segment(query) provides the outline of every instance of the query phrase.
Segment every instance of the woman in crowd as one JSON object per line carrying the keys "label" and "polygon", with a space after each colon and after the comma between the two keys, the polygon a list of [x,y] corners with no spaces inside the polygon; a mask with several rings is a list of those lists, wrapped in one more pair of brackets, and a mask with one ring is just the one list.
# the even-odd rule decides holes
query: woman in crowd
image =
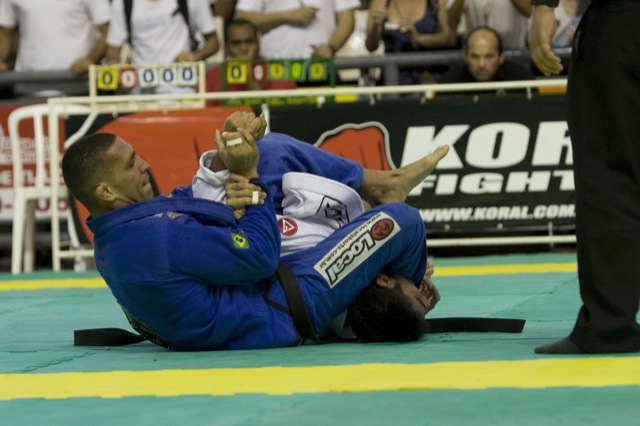
{"label": "woman in crowd", "polygon": [[[456,41],[456,34],[454,29],[449,26],[446,4],[448,0],[372,0],[370,4],[367,26],[366,48],[373,53],[378,47],[381,40],[385,45],[385,53],[406,52],[416,52],[455,47]],[[434,82],[434,68],[400,68],[400,84],[418,84]]]}

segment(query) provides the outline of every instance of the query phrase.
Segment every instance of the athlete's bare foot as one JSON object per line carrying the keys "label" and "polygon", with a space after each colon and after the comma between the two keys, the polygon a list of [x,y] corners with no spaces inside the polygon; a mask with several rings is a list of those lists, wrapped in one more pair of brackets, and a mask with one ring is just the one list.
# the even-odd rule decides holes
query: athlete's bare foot
{"label": "athlete's bare foot", "polygon": [[439,147],[432,153],[427,155],[412,163],[395,170],[385,171],[365,169],[362,187],[377,204],[383,204],[393,202],[400,202],[405,201],[411,190],[418,185],[428,176],[434,171],[440,160],[446,156],[449,151],[450,147],[445,145]]}

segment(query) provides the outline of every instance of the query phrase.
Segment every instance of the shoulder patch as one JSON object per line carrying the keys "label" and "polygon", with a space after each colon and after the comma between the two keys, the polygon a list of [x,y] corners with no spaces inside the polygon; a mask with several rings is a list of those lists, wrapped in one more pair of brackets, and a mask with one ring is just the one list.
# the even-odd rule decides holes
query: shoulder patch
{"label": "shoulder patch", "polygon": [[295,235],[298,231],[298,227],[297,222],[293,219],[289,217],[282,217],[278,219],[278,224],[280,231],[281,235],[285,237],[291,237]]}
{"label": "shoulder patch", "polygon": [[241,231],[237,233],[231,233],[232,238],[233,242],[234,248],[242,249],[246,249],[251,248],[247,239],[244,235],[243,231]]}
{"label": "shoulder patch", "polygon": [[392,217],[385,213],[380,212],[369,219],[341,240],[321,259],[314,265],[314,269],[324,277],[328,284],[332,288],[363,263],[400,231],[400,226]]}

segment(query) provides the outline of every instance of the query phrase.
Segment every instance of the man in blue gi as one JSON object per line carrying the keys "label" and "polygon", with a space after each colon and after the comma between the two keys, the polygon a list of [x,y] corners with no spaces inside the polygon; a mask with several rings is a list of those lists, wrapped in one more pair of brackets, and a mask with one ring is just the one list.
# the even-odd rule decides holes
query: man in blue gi
{"label": "man in blue gi", "polygon": [[[418,289],[425,276],[426,250],[424,225],[417,211],[403,203],[391,203],[378,206],[363,214],[314,247],[291,254],[280,260],[280,235],[275,215],[283,195],[272,169],[263,165],[278,163],[283,169],[325,175],[355,188],[361,187],[371,193],[376,202],[402,201],[412,186],[431,172],[447,150],[443,149],[418,161],[416,165],[393,172],[370,173],[356,163],[332,155],[307,144],[276,135],[256,143],[251,132],[240,128],[226,135],[227,146],[218,138],[219,156],[229,170],[249,181],[241,182],[228,194],[227,205],[190,196],[190,188],[178,188],[169,195],[154,198],[148,175],[149,166],[130,145],[114,135],[102,134],[89,136],[70,147],[63,159],[63,174],[69,190],[92,214],[87,222],[94,235],[95,260],[98,269],[135,329],[155,343],[174,350],[240,349],[289,346],[300,342],[300,338],[291,318],[284,290],[279,280],[272,278],[280,261],[290,268],[298,281],[315,333],[320,333],[331,320],[347,309],[382,270],[389,279],[381,284],[395,289],[410,315],[423,319],[429,303]],[[246,209],[237,221],[230,206]],[[398,340],[417,339],[423,331],[418,328],[409,336]],[[256,185],[263,194],[257,198],[254,194]]]}

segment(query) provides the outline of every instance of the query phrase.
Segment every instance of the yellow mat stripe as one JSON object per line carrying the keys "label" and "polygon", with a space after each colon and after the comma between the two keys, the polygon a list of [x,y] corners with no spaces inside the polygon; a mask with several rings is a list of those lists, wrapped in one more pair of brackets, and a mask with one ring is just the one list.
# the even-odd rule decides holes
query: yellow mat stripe
{"label": "yellow mat stripe", "polygon": [[84,397],[116,398],[139,396],[235,395],[248,394],[288,395],[298,393],[359,392],[417,390],[472,390],[498,388],[513,388],[532,389],[558,387],[640,386],[640,357],[604,357],[596,358],[547,359],[518,361],[450,362],[426,364],[370,364],[335,366],[239,368],[182,370],[87,372],[76,372],[41,374],[0,374],[0,400],[32,398],[62,399]]}
{"label": "yellow mat stripe", "polygon": [[554,263],[532,264],[495,265],[458,266],[453,267],[439,267],[436,265],[434,276],[453,276],[476,275],[514,274],[529,274],[540,273],[563,272],[577,272],[577,262],[571,262],[569,263]]}
{"label": "yellow mat stripe", "polygon": [[32,290],[49,289],[80,288],[97,288],[106,287],[104,280],[99,277],[94,278],[59,279],[55,278],[43,280],[27,280],[29,279],[22,280],[0,281],[0,291]]}
{"label": "yellow mat stripe", "polygon": [[[454,276],[477,275],[512,274],[529,274],[559,272],[577,272],[577,263],[571,263],[518,264],[512,265],[493,265],[471,266],[436,267],[436,276]],[[14,280],[0,281],[0,291],[36,290],[45,289],[86,288],[98,288],[107,286],[101,278],[97,277],[95,278],[51,279],[27,280]]]}

